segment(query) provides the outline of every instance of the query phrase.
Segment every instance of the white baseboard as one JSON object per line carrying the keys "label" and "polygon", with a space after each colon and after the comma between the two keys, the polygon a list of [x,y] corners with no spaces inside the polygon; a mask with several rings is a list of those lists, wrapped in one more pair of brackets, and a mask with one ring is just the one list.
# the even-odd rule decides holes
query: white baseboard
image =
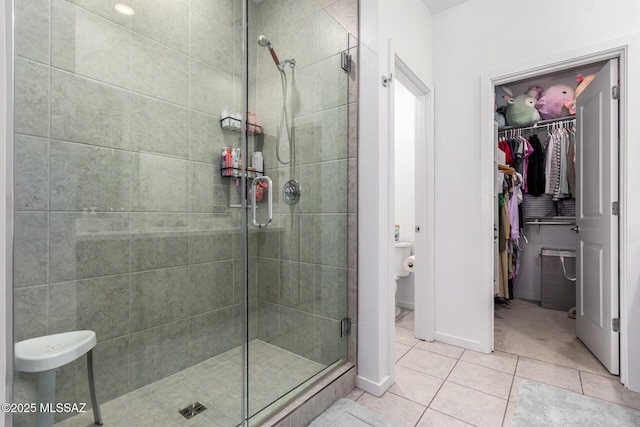
{"label": "white baseboard", "polygon": [[380,397],[390,388],[393,383],[392,378],[389,374],[379,383],[374,382],[359,375],[356,378],[356,385],[358,388],[363,390],[378,397]]}
{"label": "white baseboard", "polygon": [[479,342],[466,339],[438,332],[436,332],[434,337],[436,341],[465,348],[479,352],[485,353],[485,349],[481,348],[481,346]]}
{"label": "white baseboard", "polygon": [[397,305],[402,308],[413,310],[415,310],[415,305],[414,303],[399,301],[397,301]]}

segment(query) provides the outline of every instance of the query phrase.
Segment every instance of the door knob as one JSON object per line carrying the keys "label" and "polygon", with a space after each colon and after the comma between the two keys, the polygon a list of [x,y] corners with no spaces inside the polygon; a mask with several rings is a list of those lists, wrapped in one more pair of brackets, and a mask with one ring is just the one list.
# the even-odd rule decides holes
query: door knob
{"label": "door knob", "polygon": [[580,231],[580,227],[577,225],[575,226],[570,228],[571,230],[576,232],[577,233],[581,232]]}

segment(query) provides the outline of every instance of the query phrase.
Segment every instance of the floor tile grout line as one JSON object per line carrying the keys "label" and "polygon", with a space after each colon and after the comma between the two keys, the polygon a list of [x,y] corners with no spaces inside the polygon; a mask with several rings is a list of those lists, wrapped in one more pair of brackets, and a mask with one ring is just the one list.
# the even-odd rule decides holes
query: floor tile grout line
{"label": "floor tile grout line", "polygon": [[[421,348],[417,347],[416,348],[415,345],[411,348],[414,349],[415,349],[427,352],[433,354],[440,355],[438,356],[446,357],[450,359],[455,360],[456,362],[460,360],[460,358],[456,358],[439,353]],[[416,344],[417,346],[417,343]]]}
{"label": "floor tile grout line", "polygon": [[[406,401],[420,406],[424,408],[422,413],[420,417],[418,419],[418,423],[422,416],[428,407],[429,406],[426,406],[422,403],[417,402],[408,398],[397,394],[392,392],[390,389],[387,389],[383,395],[378,398],[379,397],[375,397],[378,399],[382,399],[385,395],[390,394],[391,394],[397,397]],[[366,392],[362,395],[366,394]]]}
{"label": "floor tile grout line", "polygon": [[547,361],[538,359],[529,356],[514,354],[516,353],[507,353],[509,354],[513,354],[519,357],[546,364],[570,370],[578,371],[582,371],[607,378],[619,378],[617,377],[610,377],[605,374],[599,374],[584,370],[583,369],[570,367]]}
{"label": "floor tile grout line", "polygon": [[477,427],[477,425],[461,419],[454,416],[452,416],[441,411],[433,408],[428,408],[435,412],[437,412],[448,417],[455,419],[464,423],[472,426]]}
{"label": "floor tile grout line", "polygon": [[397,362],[396,362],[395,366],[400,366],[403,368],[409,369],[410,370],[427,376],[438,380],[445,381],[445,379],[441,378],[431,374],[426,373],[417,369],[402,365]]}
{"label": "floor tile grout line", "polygon": [[584,396],[585,395],[584,391],[584,387],[582,377],[582,371],[580,370],[578,370],[579,380],[580,380],[581,392]]}
{"label": "floor tile grout line", "polygon": [[[495,397],[500,399],[509,401],[508,395],[506,399],[500,396],[481,390],[479,390],[473,387],[457,382],[454,380],[446,380],[448,381],[453,384],[454,384],[468,388],[475,391],[480,392],[489,396]],[[510,386],[509,391],[510,393],[511,388]],[[513,378],[512,381],[513,383]]]}
{"label": "floor tile grout line", "polygon": [[[507,397],[507,404],[505,408],[505,411],[503,415],[503,419],[501,425],[502,426],[504,425],[508,411],[510,403],[511,403],[510,399],[515,381],[515,374],[517,371],[518,364],[519,360],[519,355],[516,360],[516,364],[512,378],[511,386],[509,390],[509,393]],[[514,398],[514,406],[515,404],[515,396]]]}
{"label": "floor tile grout line", "polygon": [[[449,378],[451,374],[455,369],[458,364],[459,363],[456,363],[449,374],[447,376],[447,380],[446,378],[444,382],[450,381],[453,384],[475,391],[492,397],[507,401],[507,403],[509,402],[509,398],[505,399],[483,391],[482,390],[478,390],[472,387],[454,382],[456,381],[449,380]],[[439,389],[438,392],[440,391]]]}
{"label": "floor tile grout line", "polygon": [[420,416],[414,424],[414,427],[417,427],[420,423],[422,419],[426,413],[426,412],[428,408],[429,407],[425,407]]}
{"label": "floor tile grout line", "polygon": [[423,403],[419,402],[405,396],[399,394],[391,390],[391,388],[385,392],[385,394],[387,393],[392,394],[395,396],[402,398],[408,401],[424,407],[426,409],[428,406]]}
{"label": "floor tile grout line", "polygon": [[[515,375],[515,368],[513,372],[513,373],[506,372],[502,370],[497,369],[487,366],[476,363],[470,362],[472,361],[464,360],[460,359],[460,361],[480,367],[492,370],[493,371],[501,373],[508,375]],[[521,356],[517,356],[518,358]],[[517,364],[516,362],[516,366],[517,368]]]}
{"label": "floor tile grout line", "polygon": [[[471,387],[459,384],[452,381],[449,381],[452,384],[454,384],[460,387],[463,387],[469,390],[489,396],[496,399],[499,399],[506,402],[505,413],[506,415],[506,407],[508,407],[509,402],[508,398],[506,399],[501,398],[491,394],[478,390]],[[436,410],[430,406],[433,401],[437,395],[444,384],[448,382],[446,379],[430,403],[429,408]],[[469,424],[472,424],[467,421],[461,420]],[[445,415],[447,415],[452,416],[450,415],[445,413]],[[503,416],[503,421],[504,419],[504,414]]]}

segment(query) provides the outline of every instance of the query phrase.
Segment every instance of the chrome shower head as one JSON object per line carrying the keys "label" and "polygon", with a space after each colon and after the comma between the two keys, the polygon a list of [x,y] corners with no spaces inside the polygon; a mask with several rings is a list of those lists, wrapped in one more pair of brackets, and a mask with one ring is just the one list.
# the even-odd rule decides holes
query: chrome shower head
{"label": "chrome shower head", "polygon": [[274,49],[272,44],[269,39],[265,36],[261,34],[258,38],[258,44],[263,47],[267,47],[277,67],[280,69],[280,62]]}
{"label": "chrome shower head", "polygon": [[262,35],[261,34],[258,38],[258,44],[263,47],[266,47],[272,44],[270,42],[269,40],[266,36]]}

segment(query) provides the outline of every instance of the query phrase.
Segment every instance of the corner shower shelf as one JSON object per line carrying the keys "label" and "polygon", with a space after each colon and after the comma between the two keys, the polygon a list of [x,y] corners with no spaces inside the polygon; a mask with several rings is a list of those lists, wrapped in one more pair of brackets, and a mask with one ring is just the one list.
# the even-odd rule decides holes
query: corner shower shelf
{"label": "corner shower shelf", "polygon": [[[224,130],[239,132],[242,130],[242,121],[232,117],[228,116],[220,119],[221,127]],[[247,122],[248,135],[259,135],[263,133],[263,128],[259,125]]]}
{"label": "corner shower shelf", "polygon": [[[242,168],[226,167],[221,167],[220,171],[222,177],[240,177],[242,173]],[[247,168],[247,178],[251,179],[257,176],[262,176],[264,171],[258,171],[253,168]]]}

